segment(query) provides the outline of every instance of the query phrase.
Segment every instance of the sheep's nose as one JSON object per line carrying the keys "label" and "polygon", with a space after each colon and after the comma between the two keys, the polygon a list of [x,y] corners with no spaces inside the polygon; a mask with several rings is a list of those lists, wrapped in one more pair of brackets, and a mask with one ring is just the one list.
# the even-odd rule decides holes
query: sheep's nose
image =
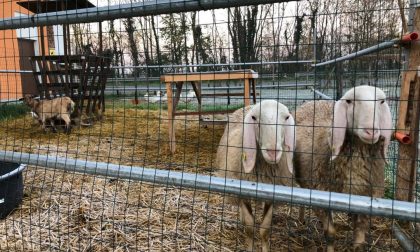
{"label": "sheep's nose", "polygon": [[278,152],[277,150],[267,149],[266,151],[268,156],[273,160],[277,159],[276,158],[276,156]]}
{"label": "sheep's nose", "polygon": [[379,133],[379,130],[377,129],[365,129],[365,133],[366,135],[371,137],[374,138],[372,137],[377,137]]}

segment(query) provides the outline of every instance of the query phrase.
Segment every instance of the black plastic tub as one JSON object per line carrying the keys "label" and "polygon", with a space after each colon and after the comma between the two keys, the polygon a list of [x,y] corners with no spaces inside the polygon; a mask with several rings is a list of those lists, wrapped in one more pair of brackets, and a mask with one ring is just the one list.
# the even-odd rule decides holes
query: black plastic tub
{"label": "black plastic tub", "polygon": [[22,201],[23,193],[23,182],[22,171],[25,169],[26,165],[14,163],[6,162],[0,162],[0,219],[4,219],[14,209],[19,206]]}

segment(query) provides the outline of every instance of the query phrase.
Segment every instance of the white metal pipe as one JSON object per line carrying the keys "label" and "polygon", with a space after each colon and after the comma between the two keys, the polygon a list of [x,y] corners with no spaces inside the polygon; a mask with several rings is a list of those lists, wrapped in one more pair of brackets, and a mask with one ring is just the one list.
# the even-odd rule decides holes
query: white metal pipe
{"label": "white metal pipe", "polygon": [[397,239],[402,248],[407,252],[414,252],[419,251],[419,246],[417,246],[415,240],[408,238],[407,236],[401,229],[398,225],[399,224],[394,223],[392,227],[392,230],[396,239]]}
{"label": "white metal pipe", "polygon": [[320,96],[325,99],[329,100],[333,100],[333,98],[313,88],[310,89],[316,94]]}
{"label": "white metal pipe", "polygon": [[410,221],[419,221],[420,208],[420,204],[416,203],[360,196],[292,187],[281,186],[247,181],[231,179],[227,179],[199,174],[149,168],[128,166],[115,164],[65,158],[49,155],[44,155],[5,151],[0,151],[0,160],[38,166],[67,171],[100,176],[141,181],[163,186],[175,186],[197,190],[208,191],[225,194],[231,194],[271,201],[310,206],[340,211],[379,216]]}
{"label": "white metal pipe", "polygon": [[317,67],[326,65],[340,62],[363,56],[371,53],[380,51],[392,47],[400,42],[400,39],[394,39],[394,40],[383,42],[377,45],[349,54],[338,58],[323,62],[311,65],[314,67]]}
{"label": "white metal pipe", "polygon": [[203,64],[191,64],[163,65],[147,65],[141,66],[143,65],[135,66],[130,65],[128,66],[111,66],[111,68],[116,69],[135,68],[133,69],[140,68],[140,69],[147,68],[170,68],[191,67],[209,67],[230,66],[241,66],[262,65],[266,65],[287,64],[309,64],[314,62],[310,60],[299,60],[297,61],[283,61],[261,62],[255,62],[233,63],[225,63]]}
{"label": "white metal pipe", "polygon": [[193,11],[232,7],[249,5],[266,4],[291,1],[289,0],[228,0],[230,1],[222,0],[145,0],[143,1],[108,6],[88,8],[55,12],[41,13],[26,17],[13,17],[0,20],[0,30],[13,29],[64,24],[98,22],[108,20],[124,18],[144,16],[166,14]]}
{"label": "white metal pipe", "polygon": [[[143,85],[143,86],[134,87],[132,86],[128,87],[120,86],[110,86],[105,88],[105,90],[110,91],[118,90],[121,91],[131,91],[135,90],[142,91],[151,90],[155,91],[160,90],[165,90],[165,86],[155,87],[147,87]],[[312,84],[305,84],[295,83],[297,84],[292,84],[260,85],[256,85],[256,89],[268,89],[285,88],[306,87],[310,87],[314,85]],[[233,90],[243,90],[243,86],[237,86],[239,87],[231,86],[226,86],[224,87],[202,87],[201,90],[228,90],[226,89]]]}

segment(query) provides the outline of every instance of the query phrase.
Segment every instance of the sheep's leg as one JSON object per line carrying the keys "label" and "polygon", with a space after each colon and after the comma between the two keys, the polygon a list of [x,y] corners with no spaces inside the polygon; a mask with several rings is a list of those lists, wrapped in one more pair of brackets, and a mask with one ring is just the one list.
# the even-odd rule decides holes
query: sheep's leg
{"label": "sheep's leg", "polygon": [[368,228],[367,225],[368,225],[368,221],[367,216],[363,215],[357,215],[353,214],[352,216],[353,226],[353,233],[354,239],[353,244],[355,252],[356,251],[364,251],[365,239],[365,235]]}
{"label": "sheep's leg", "polygon": [[46,131],[46,122],[45,118],[43,118],[40,120],[41,124],[41,127],[45,133]]}
{"label": "sheep's leg", "polygon": [[321,221],[323,225],[324,234],[326,239],[327,245],[327,251],[329,252],[333,252],[334,250],[334,243],[336,232],[333,221],[331,211],[321,210],[314,211],[318,217]]}
{"label": "sheep's leg", "polygon": [[254,217],[252,213],[252,209],[250,203],[243,200],[240,200],[240,214],[241,220],[245,225],[245,240],[247,248],[247,251],[253,251],[253,244],[254,238],[253,240],[254,235],[255,225],[255,221]]}
{"label": "sheep's leg", "polygon": [[56,119],[52,118],[50,120],[50,124],[52,127],[53,132],[56,133],[57,131],[57,129],[56,129],[54,120]]}
{"label": "sheep's leg", "polygon": [[71,120],[69,116],[70,115],[65,114],[61,116],[62,120],[65,121],[66,133],[70,133],[71,129]]}
{"label": "sheep's leg", "polygon": [[271,203],[265,202],[264,204],[264,208],[263,219],[260,228],[260,232],[262,243],[262,252],[268,252],[270,247],[269,239],[269,235],[271,227],[272,218],[273,212],[273,204]]}

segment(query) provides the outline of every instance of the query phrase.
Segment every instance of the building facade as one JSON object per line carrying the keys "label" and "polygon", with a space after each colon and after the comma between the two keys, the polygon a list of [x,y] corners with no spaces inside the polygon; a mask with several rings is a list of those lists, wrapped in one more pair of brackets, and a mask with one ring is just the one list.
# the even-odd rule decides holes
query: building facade
{"label": "building facade", "polygon": [[[20,98],[25,94],[37,94],[37,91],[33,75],[29,57],[37,55],[41,55],[42,51],[41,43],[44,43],[44,55],[56,55],[63,54],[63,34],[61,26],[52,26],[48,27],[43,27],[44,40],[40,37],[41,31],[39,27],[11,30],[0,30],[0,101],[12,101]],[[22,2],[18,0],[9,0],[1,2],[2,11],[0,11],[0,19],[5,18],[18,17],[25,18],[34,14],[17,3]]]}

